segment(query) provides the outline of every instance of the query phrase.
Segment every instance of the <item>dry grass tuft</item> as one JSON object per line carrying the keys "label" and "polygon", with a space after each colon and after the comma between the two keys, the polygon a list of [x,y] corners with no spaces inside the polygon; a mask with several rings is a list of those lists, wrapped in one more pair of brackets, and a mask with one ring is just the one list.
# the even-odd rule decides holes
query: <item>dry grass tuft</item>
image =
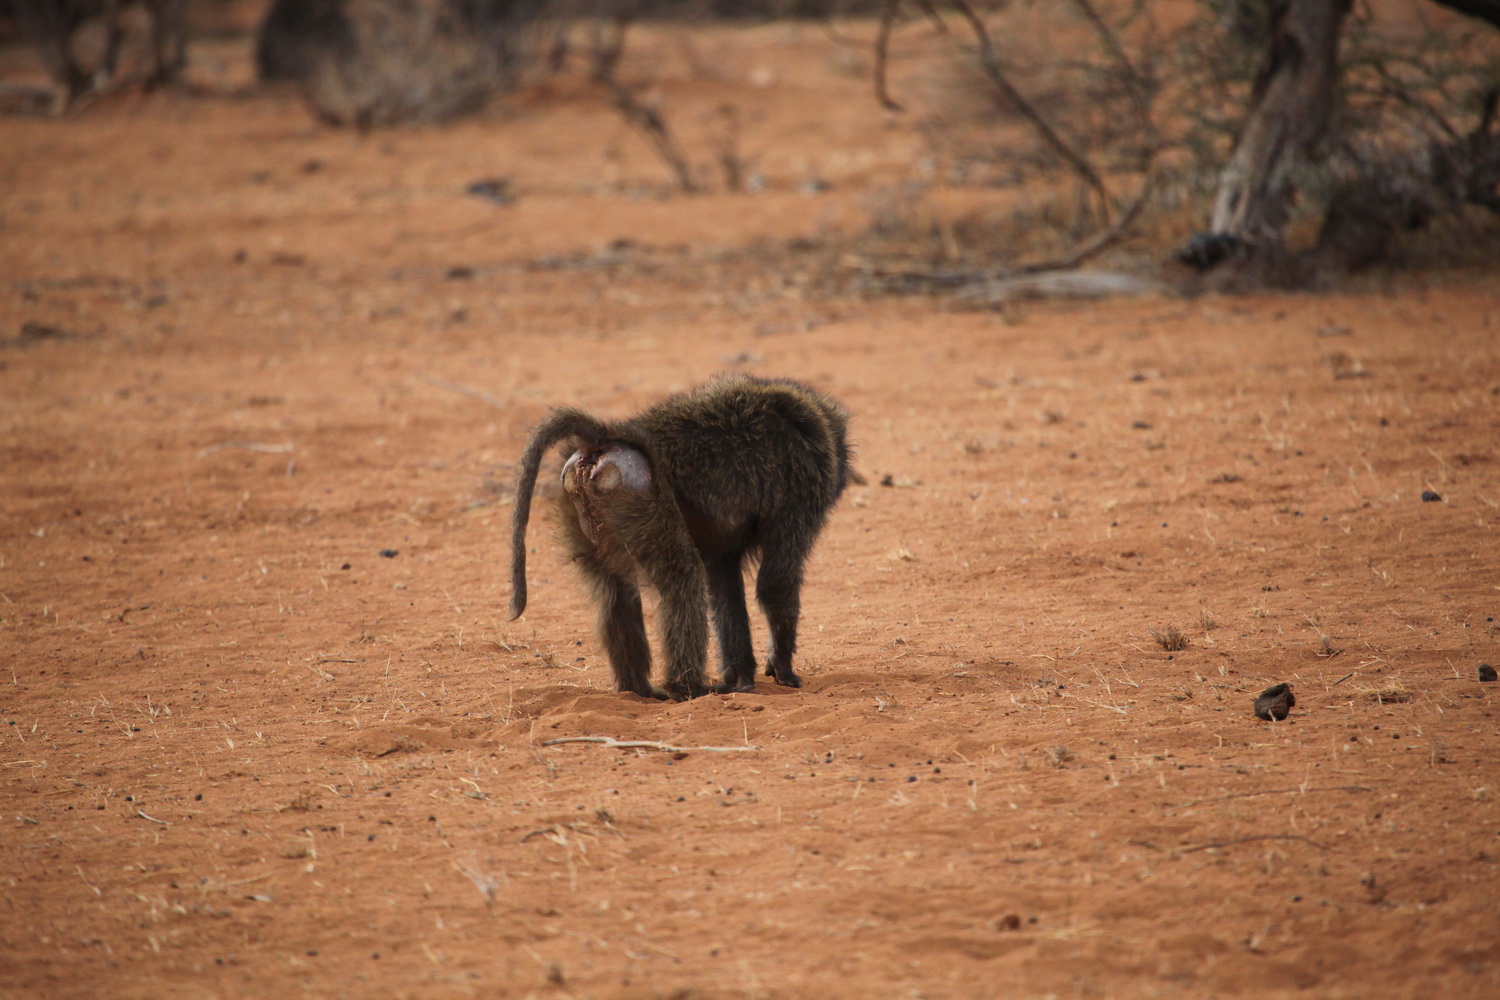
{"label": "dry grass tuft", "polygon": [[1370,701],[1380,704],[1409,702],[1413,700],[1413,694],[1401,680],[1396,678],[1386,680],[1377,686],[1366,686],[1358,689],[1361,696]]}
{"label": "dry grass tuft", "polygon": [[1043,754],[1044,758],[1053,766],[1060,769],[1065,768],[1067,764],[1075,758],[1075,754],[1067,746],[1057,745],[1044,749]]}
{"label": "dry grass tuft", "polygon": [[1167,626],[1163,630],[1151,629],[1149,631],[1152,637],[1163,650],[1170,652],[1185,650],[1190,644],[1188,637],[1179,629],[1175,626]]}
{"label": "dry grass tuft", "polygon": [[1342,653],[1344,649],[1334,645],[1330,636],[1320,633],[1319,636],[1319,644],[1315,655],[1325,658],[1332,658]]}

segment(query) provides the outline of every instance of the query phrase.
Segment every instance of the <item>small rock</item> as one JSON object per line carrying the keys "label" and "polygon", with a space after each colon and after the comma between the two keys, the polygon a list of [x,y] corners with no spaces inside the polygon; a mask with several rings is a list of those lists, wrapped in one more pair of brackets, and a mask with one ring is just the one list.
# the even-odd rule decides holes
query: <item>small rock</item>
{"label": "small rock", "polygon": [[49,340],[66,340],[74,338],[74,334],[60,327],[38,322],[29,321],[22,324],[19,332],[19,336],[15,342],[21,345],[28,345]]}
{"label": "small rock", "polygon": [[1442,500],[1442,496],[1434,490],[1424,490],[1421,495],[1422,502],[1437,502]]}
{"label": "small rock", "polygon": [[396,558],[399,554],[399,550],[391,549],[382,549],[379,553],[380,557],[390,559]]}
{"label": "small rock", "polygon": [[1478,679],[1482,682],[1493,682],[1497,680],[1497,673],[1496,668],[1487,663],[1481,663],[1478,668]]}
{"label": "small rock", "polygon": [[1295,703],[1295,697],[1289,684],[1281,683],[1267,688],[1256,697],[1254,704],[1255,715],[1260,719],[1280,721],[1286,719]]}
{"label": "small rock", "polygon": [[473,182],[466,187],[466,193],[485,199],[499,205],[508,205],[514,203],[518,198],[509,190],[510,182],[508,178],[493,178]]}

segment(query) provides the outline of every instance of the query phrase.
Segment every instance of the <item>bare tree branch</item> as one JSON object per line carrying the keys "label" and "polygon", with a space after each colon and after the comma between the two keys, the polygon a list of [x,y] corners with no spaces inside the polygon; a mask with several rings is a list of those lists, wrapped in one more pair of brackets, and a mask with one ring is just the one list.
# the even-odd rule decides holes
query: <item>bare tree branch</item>
{"label": "bare tree branch", "polygon": [[1098,173],[1090,162],[1069,144],[1038,109],[1019,92],[1009,80],[984,22],[965,0],[942,0],[945,4],[957,12],[968,24],[976,40],[981,66],[986,76],[1001,93],[1005,100],[1029,122],[1047,145],[1051,147],[1097,195],[1104,217],[1108,220],[1108,192]]}
{"label": "bare tree branch", "polygon": [[1122,214],[1113,224],[1090,239],[1081,243],[1060,258],[1025,266],[1017,273],[1029,273],[1054,270],[1072,269],[1100,253],[1123,238],[1148,202],[1154,191],[1156,179],[1154,174],[1148,173],[1138,193]]}
{"label": "bare tree branch", "polygon": [[904,107],[889,96],[886,78],[886,68],[888,57],[888,46],[895,19],[903,0],[886,0],[882,10],[879,32],[875,42],[875,63],[873,72],[876,97],[882,107],[892,111],[902,111]]}
{"label": "bare tree branch", "polygon": [[1106,50],[1119,67],[1126,82],[1130,96],[1144,125],[1150,122],[1150,85],[1145,75],[1141,73],[1125,51],[1114,32],[1104,20],[1090,0],[1072,0],[1089,22]]}
{"label": "bare tree branch", "polygon": [[634,93],[617,79],[612,66],[606,67],[600,66],[599,80],[607,86],[617,107],[629,123],[643,133],[674,173],[678,187],[685,194],[696,194],[699,189],[692,176],[691,168],[672,135],[666,121],[657,110],[641,102]]}

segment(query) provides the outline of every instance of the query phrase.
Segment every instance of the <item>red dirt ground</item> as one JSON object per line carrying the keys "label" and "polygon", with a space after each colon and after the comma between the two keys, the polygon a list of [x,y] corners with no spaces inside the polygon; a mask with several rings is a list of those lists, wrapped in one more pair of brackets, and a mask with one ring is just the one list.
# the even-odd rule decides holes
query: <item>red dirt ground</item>
{"label": "red dirt ground", "polygon": [[[955,311],[933,301],[824,296],[718,252],[825,232],[912,171],[922,143],[869,99],[869,81],[815,25],[690,33],[705,76],[669,95],[695,157],[716,101],[735,95],[768,185],[759,193],[660,198],[665,171],[596,93],[558,83],[477,121],[364,135],[319,128],[293,96],[119,95],[68,119],[0,119],[0,716],[0,996],[143,997],[1493,997],[1500,994],[1497,692],[1475,669],[1500,659],[1500,306],[1493,269],[1396,278],[1358,293],[1030,304],[1003,312]],[[663,705],[613,693],[583,594],[545,523],[534,524],[531,603],[523,620],[505,624],[510,470],[530,426],[557,401],[620,416],[732,366],[806,379],[847,404],[867,485],[846,493],[809,566],[799,667],[808,685]],[[247,74],[244,39],[195,46],[200,73]],[[1284,723],[1255,719],[1253,695],[1278,680],[1294,685],[1298,705]],[[519,202],[497,207],[463,192],[483,177],[508,177]],[[543,742],[572,735],[668,742],[684,752]],[[1173,626],[1190,644],[1169,654],[1151,636]],[[798,191],[814,175],[833,186],[815,199]]]}

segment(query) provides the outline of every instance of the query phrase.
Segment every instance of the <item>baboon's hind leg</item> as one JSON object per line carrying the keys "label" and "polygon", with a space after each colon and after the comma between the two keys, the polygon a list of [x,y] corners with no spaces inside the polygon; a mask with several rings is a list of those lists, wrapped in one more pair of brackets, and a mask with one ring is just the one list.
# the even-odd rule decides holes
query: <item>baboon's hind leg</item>
{"label": "baboon's hind leg", "polygon": [[564,497],[562,504],[564,534],[575,563],[587,579],[597,603],[597,633],[609,659],[618,691],[635,693],[648,698],[665,699],[668,694],[651,684],[651,653],[646,631],[639,588],[633,576],[618,571],[607,564],[594,544],[584,533],[575,515],[572,503]]}
{"label": "baboon's hind leg", "polygon": [[637,517],[620,523],[620,533],[639,562],[647,580],[661,596],[658,613],[666,672],[664,686],[673,698],[687,700],[713,691],[707,675],[708,633],[707,572],[674,502],[657,500],[647,511],[639,511]]}
{"label": "baboon's hind leg", "polygon": [[594,581],[598,602],[598,631],[600,640],[605,647],[614,673],[617,689],[650,698],[666,699],[668,694],[650,683],[651,655],[639,589],[633,580],[612,574],[605,573]]}

